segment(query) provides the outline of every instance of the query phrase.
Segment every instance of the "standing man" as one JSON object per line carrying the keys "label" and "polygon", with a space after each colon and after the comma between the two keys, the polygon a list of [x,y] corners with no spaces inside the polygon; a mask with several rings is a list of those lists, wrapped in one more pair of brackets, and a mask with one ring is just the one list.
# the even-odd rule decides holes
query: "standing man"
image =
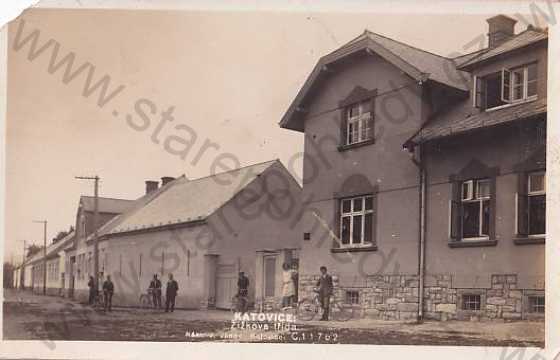
{"label": "standing man", "polygon": [[237,309],[243,313],[245,313],[247,309],[247,300],[248,294],[249,280],[247,276],[245,276],[244,272],[239,272],[238,283],[237,282],[238,288],[238,303],[239,309]]}
{"label": "standing man", "polygon": [[174,311],[175,301],[176,296],[179,288],[178,287],[178,282],[173,279],[173,275],[170,273],[166,288],[166,307],[165,312],[171,311],[172,312]]}
{"label": "standing man", "polygon": [[161,308],[161,281],[158,279],[157,274],[154,274],[153,279],[150,283],[149,289],[151,290],[154,308]]}
{"label": "standing man", "polygon": [[95,285],[93,276],[90,276],[89,279],[88,283],[89,291],[89,305],[94,305],[96,290],[94,286]]}
{"label": "standing man", "polygon": [[328,320],[330,304],[330,298],[333,293],[333,284],[332,277],[327,273],[327,269],[325,266],[321,266],[320,269],[321,274],[320,278],[317,283],[317,287],[319,288],[319,299],[321,303],[321,306],[323,310],[323,314],[320,320],[322,321],[326,321]]}
{"label": "standing man", "polygon": [[107,278],[103,284],[104,304],[104,310],[107,311],[107,309],[110,313],[112,310],[112,298],[114,291],[114,286],[111,280],[111,279],[110,275],[107,275]]}

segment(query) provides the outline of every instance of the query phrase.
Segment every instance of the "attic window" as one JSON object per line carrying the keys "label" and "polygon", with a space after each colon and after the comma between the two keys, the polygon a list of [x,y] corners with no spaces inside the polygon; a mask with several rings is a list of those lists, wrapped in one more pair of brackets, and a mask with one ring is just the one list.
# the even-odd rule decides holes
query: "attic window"
{"label": "attic window", "polygon": [[508,105],[524,101],[532,100],[537,97],[537,63],[533,63],[509,69],[504,68],[500,71],[481,77],[474,76],[473,94],[474,106],[486,110]]}
{"label": "attic window", "polygon": [[346,110],[345,135],[345,145],[352,145],[367,141],[372,139],[373,129],[372,130],[373,122],[373,118],[371,109],[372,107],[372,99],[353,104],[348,106]]}

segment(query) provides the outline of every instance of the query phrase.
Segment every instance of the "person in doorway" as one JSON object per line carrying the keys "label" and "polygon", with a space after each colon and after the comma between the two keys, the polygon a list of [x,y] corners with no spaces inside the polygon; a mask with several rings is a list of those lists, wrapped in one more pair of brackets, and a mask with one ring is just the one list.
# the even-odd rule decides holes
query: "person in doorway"
{"label": "person in doorway", "polygon": [[243,313],[245,313],[247,309],[247,303],[248,293],[249,281],[248,277],[243,273],[245,272],[239,272],[238,280],[237,284],[238,288],[238,293],[237,293],[239,310]]}
{"label": "person in doorway", "polygon": [[333,293],[333,284],[332,277],[327,273],[327,269],[325,266],[321,266],[320,269],[321,275],[317,283],[319,298],[321,305],[322,310],[323,308],[323,314],[320,320],[324,321],[328,320],[330,304],[330,298]]}
{"label": "person in doorway", "polygon": [[166,307],[165,312],[171,311],[172,312],[174,311],[175,303],[175,299],[179,288],[178,285],[177,281],[174,280],[173,276],[174,275],[170,273],[168,277],[169,277],[166,288]]}
{"label": "person in doorway", "polygon": [[104,310],[107,311],[111,312],[112,310],[112,299],[114,291],[114,286],[111,280],[111,279],[110,275],[107,275],[107,278],[103,284],[104,304]]}
{"label": "person in doorway", "polygon": [[90,276],[89,278],[88,285],[87,283],[89,290],[89,305],[93,305],[95,300],[96,293],[95,284],[93,276]]}
{"label": "person in doorway", "polygon": [[290,267],[288,263],[283,263],[282,284],[282,306],[284,310],[292,306],[293,297],[295,294],[295,286],[293,276],[294,276],[294,272]]}
{"label": "person in doorway", "polygon": [[298,266],[295,262],[292,265],[292,277],[294,284],[294,294],[292,298],[292,304],[297,305],[298,301],[298,285],[299,281]]}
{"label": "person in doorway", "polygon": [[161,294],[162,296],[161,289],[162,285],[160,280],[158,279],[157,274],[154,274],[153,279],[150,283],[149,289],[152,295],[153,304],[154,308],[161,308]]}

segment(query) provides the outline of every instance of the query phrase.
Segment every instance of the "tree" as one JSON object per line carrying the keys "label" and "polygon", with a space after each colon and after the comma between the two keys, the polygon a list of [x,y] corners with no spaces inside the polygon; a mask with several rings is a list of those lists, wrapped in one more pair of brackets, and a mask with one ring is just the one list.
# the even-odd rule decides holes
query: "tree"
{"label": "tree", "polygon": [[37,246],[39,245],[31,244],[27,249],[27,258],[28,258],[36,254],[42,250],[44,248],[41,246]]}
{"label": "tree", "polygon": [[59,231],[56,236],[52,239],[52,244],[56,243],[65,237],[74,230],[74,227],[72,226],[71,225],[68,231]]}
{"label": "tree", "polygon": [[7,262],[4,262],[3,271],[3,284],[4,288],[11,288],[13,287],[13,283],[14,267],[11,263]]}

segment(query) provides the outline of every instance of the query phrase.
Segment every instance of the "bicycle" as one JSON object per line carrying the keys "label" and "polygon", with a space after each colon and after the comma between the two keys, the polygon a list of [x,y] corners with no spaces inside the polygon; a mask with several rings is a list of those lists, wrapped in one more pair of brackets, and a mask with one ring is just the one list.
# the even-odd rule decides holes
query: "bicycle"
{"label": "bicycle", "polygon": [[95,295],[93,301],[92,306],[96,311],[105,310],[105,301],[104,297],[102,293],[98,291]]}
{"label": "bicycle", "polygon": [[[148,288],[147,292],[140,295],[139,300],[140,306],[143,308],[151,308],[154,306],[153,299],[153,290]],[[161,299],[161,303],[160,306],[161,308],[161,304],[165,303],[164,297],[162,295]]]}
{"label": "bicycle", "polygon": [[[305,321],[311,321],[317,314],[322,313],[322,309],[318,291],[314,290],[315,295],[311,298],[307,298],[302,300],[298,303],[297,314],[298,319]],[[329,312],[331,314],[332,318],[338,321],[347,321],[353,318],[355,309],[352,305],[343,304],[338,301],[331,294],[331,298]]]}
{"label": "bicycle", "polygon": [[243,312],[247,310],[248,300],[248,295],[243,295],[237,294],[232,297],[231,302],[230,310],[232,313],[235,312]]}

